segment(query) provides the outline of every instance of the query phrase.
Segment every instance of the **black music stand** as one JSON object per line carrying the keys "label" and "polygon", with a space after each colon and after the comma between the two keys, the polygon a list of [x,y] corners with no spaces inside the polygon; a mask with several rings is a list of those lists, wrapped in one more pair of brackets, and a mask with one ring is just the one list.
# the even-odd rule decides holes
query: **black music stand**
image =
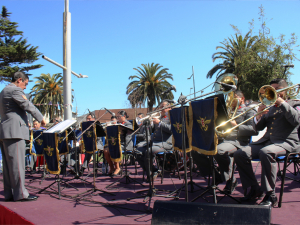
{"label": "black music stand", "polygon": [[92,185],[92,183],[88,181],[85,180],[87,179],[83,179],[80,177],[79,170],[78,165],[79,167],[78,159],[79,161],[78,154],[76,145],[77,139],[76,135],[74,131],[75,130],[71,130],[69,134],[70,138],[68,139],[73,140],[74,143],[73,144],[75,143],[75,166],[74,164],[75,168],[75,174],[73,178],[68,180],[67,182],[70,182],[74,180],[79,180],[81,181],[89,184]]}
{"label": "black music stand", "polygon": [[[149,173],[151,173],[149,177],[149,186],[148,193],[145,195],[131,198],[127,198],[128,201],[132,199],[143,198],[145,202],[148,198],[149,199],[148,210],[150,210],[150,206],[152,198],[155,197],[173,198],[177,199],[180,197],[176,196],[173,196],[174,193],[177,193],[177,190],[173,191],[172,191],[157,189],[154,186],[154,180],[153,178],[154,174],[152,170],[153,163],[152,150],[152,144],[150,147],[148,136],[149,138],[149,133],[148,135],[150,125],[150,121],[151,120],[147,119],[143,121],[143,126],[145,126],[146,131],[147,157],[148,165],[148,169]],[[156,194],[157,191],[161,191],[170,192],[170,194],[168,195],[160,195]]]}
{"label": "black music stand", "polygon": [[[208,181],[208,185],[205,191],[203,192],[198,196],[192,200],[190,201],[193,202],[197,200],[197,199],[201,197],[208,192],[212,191],[213,193],[213,202],[217,204],[216,191],[217,189],[221,194],[225,194],[222,198],[226,196],[227,196],[236,201],[241,204],[241,202],[235,198],[231,196],[231,194],[227,192],[220,189],[216,183],[215,185],[215,171],[214,158],[210,154],[209,158],[211,169],[209,170],[213,173],[208,175],[210,179],[210,175],[212,178],[212,182]],[[225,103],[224,96],[220,94],[210,96],[205,99],[208,99],[217,97],[218,99],[217,110],[218,116],[216,120],[216,124],[220,124],[228,119],[228,117]],[[226,130],[232,127],[228,124],[223,128]],[[234,170],[233,169],[232,176],[234,172]]]}
{"label": "black music stand", "polygon": [[[111,186],[120,181],[124,178],[125,178],[125,184],[127,184],[131,182],[131,181],[139,184],[143,186],[144,186],[143,184],[134,179],[130,177],[130,173],[127,169],[127,163],[125,162],[125,173],[123,176],[123,172],[122,170],[122,174],[120,178],[114,182],[107,186],[105,187],[107,188],[111,187]],[[126,135],[128,132],[132,132],[135,130],[120,124],[117,124],[113,126],[121,126],[123,131],[123,134],[125,138],[125,143],[126,141]],[[133,135],[131,136],[131,140],[129,140],[127,144],[126,142],[124,145],[124,157],[126,161],[127,158],[127,151],[126,149],[128,145],[132,139]]]}
{"label": "black music stand", "polygon": [[[89,193],[92,194],[98,191],[108,194],[115,196],[114,195],[116,194],[110,193],[101,189],[98,189],[95,182],[97,170],[96,165],[96,155],[94,149],[96,148],[95,143],[95,135],[94,128],[92,133],[93,149],[93,188],[89,190],[76,195],[71,197],[75,198],[81,195]],[[105,135],[106,134],[102,126],[96,126],[96,134],[103,135],[103,134]],[[84,179],[83,179],[84,181],[86,180]],[[89,176],[88,174],[87,177]]]}
{"label": "black music stand", "polygon": [[[98,120],[95,124],[96,128],[95,126],[96,130],[96,136],[99,137],[104,137],[106,136],[106,132],[102,125],[101,125],[99,121]],[[98,172],[98,159],[97,162],[95,170],[96,176],[97,178]],[[89,177],[92,172],[89,172],[87,176],[85,176],[84,180],[88,177]],[[94,153],[93,155],[93,162],[94,160]],[[94,168],[94,163],[93,166]]]}
{"label": "black music stand", "polygon": [[[190,181],[187,182],[187,179],[186,179],[185,180],[186,186],[182,185],[183,186],[176,191],[178,193],[179,193],[183,190],[189,190],[187,189],[190,184],[191,188],[191,193],[195,192],[194,191],[194,186],[196,186],[202,190],[204,190],[204,188],[198,185],[194,182],[192,177],[193,163],[193,159],[191,151],[190,152],[190,163],[189,167],[190,173]],[[179,101],[180,105],[181,103],[181,108],[182,124],[187,124],[188,122],[189,121],[185,121],[185,108],[184,104],[186,104],[186,100],[187,100],[185,96],[181,95]],[[183,157],[185,158],[184,163],[186,163],[186,148],[185,139],[184,142],[184,143],[181,144],[185,146],[184,147],[182,146],[183,153],[184,155]],[[185,137],[185,132],[186,126],[182,126],[185,128],[182,128],[182,140],[186,138]],[[187,171],[187,164],[184,168],[185,174],[185,178],[186,178],[187,178],[187,174],[186,169]],[[186,198],[188,197],[186,193]],[[205,200],[207,199],[202,198]]]}

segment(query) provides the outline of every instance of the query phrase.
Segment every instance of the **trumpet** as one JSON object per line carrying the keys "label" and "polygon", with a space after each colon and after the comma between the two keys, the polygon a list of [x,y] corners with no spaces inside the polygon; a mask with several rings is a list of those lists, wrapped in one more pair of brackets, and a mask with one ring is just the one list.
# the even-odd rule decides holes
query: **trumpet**
{"label": "trumpet", "polygon": [[136,117],[136,122],[138,125],[138,126],[142,125],[143,121],[147,119],[148,119],[152,122],[153,119],[155,118],[159,118],[161,117],[161,113],[160,112],[156,112],[154,113],[153,113],[149,115],[142,118]]}
{"label": "trumpet", "polygon": [[117,124],[117,121],[109,121],[105,123],[102,123],[101,125],[104,129],[108,126],[115,125]]}
{"label": "trumpet", "polygon": [[[300,84],[297,84],[292,86],[277,90],[272,87],[273,86],[267,85],[263,86],[259,89],[258,96],[260,103],[257,105],[236,116],[235,116],[215,127],[215,132],[220,136],[224,136],[224,135],[229,133],[236,128],[252,119],[258,115],[259,115],[266,111],[274,105],[278,98],[278,93],[285,91],[287,92],[287,96],[292,97],[298,96],[300,88]],[[265,109],[251,117],[247,119],[233,127],[225,131],[219,131],[218,129],[231,121],[245,114],[249,111],[255,108],[260,106],[262,104],[268,107],[265,108]]]}

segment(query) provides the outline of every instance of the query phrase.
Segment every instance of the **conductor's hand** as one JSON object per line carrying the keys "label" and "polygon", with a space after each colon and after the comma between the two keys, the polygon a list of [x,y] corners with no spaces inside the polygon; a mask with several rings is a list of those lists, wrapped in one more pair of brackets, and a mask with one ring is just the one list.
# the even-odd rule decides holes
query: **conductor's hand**
{"label": "conductor's hand", "polygon": [[[267,110],[262,113],[256,116],[256,119],[259,120],[263,115],[268,113],[270,111],[268,110]],[[258,109],[258,113],[259,113],[265,109],[266,107],[266,106],[262,104],[263,105],[260,105]]]}
{"label": "conductor's hand", "polygon": [[159,124],[160,122],[161,121],[157,118],[153,118],[153,123],[155,124]]}
{"label": "conductor's hand", "polygon": [[41,122],[41,126],[46,126],[46,123],[44,118]]}

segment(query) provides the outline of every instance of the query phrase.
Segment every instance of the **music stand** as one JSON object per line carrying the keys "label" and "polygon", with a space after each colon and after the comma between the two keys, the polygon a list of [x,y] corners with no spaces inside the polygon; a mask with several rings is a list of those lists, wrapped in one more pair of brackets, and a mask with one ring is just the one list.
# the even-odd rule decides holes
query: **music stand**
{"label": "music stand", "polygon": [[[48,166],[50,167],[51,162],[47,162],[47,169],[47,170],[56,175],[55,177],[56,179],[53,183],[44,188],[38,192],[39,194],[41,193],[52,186],[57,183],[58,185],[58,191],[55,193],[58,193],[59,197],[59,199],[61,198],[60,191],[60,187],[61,183],[63,183],[78,190],[78,189],[67,183],[62,179],[59,177],[60,173],[60,165],[57,161],[58,171],[51,172],[48,168]],[[76,123],[76,120],[66,120],[62,122],[45,131],[44,130],[44,134],[52,134],[56,135],[56,133],[61,133],[67,129],[75,123]],[[44,151],[44,157],[46,161],[47,161],[45,149]],[[56,141],[54,141],[55,143],[55,149],[58,147]],[[45,142],[46,139],[44,138],[46,138],[43,134],[43,141]],[[59,155],[59,153],[55,151],[54,151],[55,153]]]}
{"label": "music stand", "polygon": [[81,181],[89,184],[92,185],[92,183],[86,180],[81,178],[79,172],[79,170],[78,165],[79,167],[78,159],[79,161],[78,157],[77,146],[76,148],[77,139],[76,134],[74,130],[71,130],[68,135],[70,136],[70,140],[73,140],[74,143],[73,144],[75,143],[75,171],[76,173],[72,179],[70,179],[67,181],[65,182],[70,182],[74,180],[81,180]]}
{"label": "music stand", "polygon": [[[142,126],[145,126],[146,134],[146,140],[147,152],[146,150],[148,164],[149,178],[149,187],[148,192],[146,195],[134,197],[132,198],[127,198],[128,201],[132,199],[144,198],[144,202],[145,201],[148,199],[149,199],[148,210],[150,210],[151,201],[153,197],[157,197],[172,198],[178,199],[180,197],[176,196],[174,196],[172,195],[178,191],[172,191],[157,189],[154,186],[154,180],[153,178],[154,174],[152,170],[153,163],[152,144],[150,147],[149,142],[149,133],[148,135],[150,125],[150,121],[149,119],[145,119]],[[161,191],[170,192],[170,194],[168,195],[160,195],[156,194],[156,191]],[[150,156],[151,154],[151,158]]]}
{"label": "music stand", "polygon": [[[106,136],[106,132],[102,125],[101,125],[98,120],[95,124],[96,135],[97,139],[99,137],[104,137]],[[96,176],[97,178],[98,172],[98,166],[96,166],[95,170]],[[88,178],[86,177],[89,177],[92,172],[89,172],[88,175],[85,176],[84,180]],[[96,147],[96,145],[94,149],[93,147],[93,152],[95,151]],[[93,144],[94,146],[94,141],[95,141],[97,140],[93,140]],[[94,154],[93,156],[93,161],[94,159]],[[97,161],[97,165],[98,165],[98,159]],[[99,149],[97,149],[98,151],[99,153]],[[94,164],[93,165],[94,167]]]}
{"label": "music stand", "polygon": [[[144,186],[143,184],[134,179],[130,177],[130,173],[127,169],[127,163],[125,162],[125,173],[123,176],[123,170],[122,173],[121,178],[120,178],[109,185],[105,187],[107,188],[110,187],[124,178],[125,178],[125,183],[127,184],[131,182],[135,182],[143,186]],[[125,135],[129,132],[133,132],[135,130],[121,124],[117,124],[112,126],[120,126],[123,131],[124,138],[125,137],[127,136]],[[126,137],[125,139],[124,148],[124,157],[126,161],[127,158],[127,151],[126,149],[132,139],[133,135],[132,135],[130,140],[126,143]]]}
{"label": "music stand", "polygon": [[[95,143],[95,138],[96,138],[95,134],[95,130],[93,128],[92,131],[93,153],[93,188],[84,192],[81,193],[74,196],[72,197],[75,198],[81,195],[89,193],[93,194],[94,193],[98,191],[108,194],[112,195],[116,195],[112,193],[110,193],[101,189],[98,189],[95,182],[96,176],[97,171],[95,163],[96,158],[95,149],[96,148]],[[96,133],[98,133],[100,135],[106,134],[102,126],[98,126],[96,129]],[[93,123],[85,130],[89,130],[91,126],[92,127],[94,128],[96,124],[97,121],[90,121]],[[99,129],[98,132],[97,131],[97,129]],[[83,180],[85,181],[84,178]]]}
{"label": "music stand", "polygon": [[[213,172],[211,173],[213,174],[209,174],[209,178],[212,176],[212,184],[209,179],[208,183],[207,189],[198,196],[192,200],[190,201],[193,202],[197,200],[197,199],[201,197],[208,192],[212,191],[213,193],[213,202],[217,204],[216,191],[217,190],[222,194],[224,194],[224,196],[227,196],[236,201],[239,203],[241,202],[235,198],[231,196],[231,194],[220,189],[215,183],[215,168],[213,155],[209,155],[210,167],[211,167],[209,171]],[[217,98],[218,103],[217,106],[217,110],[218,116],[216,120],[216,124],[220,124],[224,121],[226,121],[228,117],[226,108],[225,103],[224,96],[219,94],[211,96],[210,96],[205,99]],[[228,124],[223,128],[226,130],[230,128],[230,124]],[[232,175],[234,173],[234,169],[233,171]]]}

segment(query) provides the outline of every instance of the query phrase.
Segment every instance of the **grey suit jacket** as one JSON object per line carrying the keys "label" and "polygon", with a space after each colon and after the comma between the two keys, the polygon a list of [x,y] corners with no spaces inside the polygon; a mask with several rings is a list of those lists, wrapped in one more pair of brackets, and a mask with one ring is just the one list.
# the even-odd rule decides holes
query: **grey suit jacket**
{"label": "grey suit jacket", "polygon": [[163,148],[167,150],[169,150],[173,148],[172,143],[172,134],[170,121],[168,117],[165,118],[163,117],[159,119],[161,120],[160,124],[155,124],[154,127],[154,132],[152,135],[152,140],[153,146],[158,146]]}
{"label": "grey suit jacket", "polygon": [[35,106],[26,98],[25,94],[22,89],[16,86],[12,83],[11,83],[5,87],[0,94],[0,113],[1,117],[0,132],[0,139],[22,139],[29,140],[29,135],[28,120],[26,112],[27,111],[37,120],[42,122],[43,116]]}
{"label": "grey suit jacket", "polygon": [[[224,142],[228,142],[234,145],[238,148],[240,148],[249,144],[252,135],[257,135],[258,132],[253,128],[254,123],[253,119],[252,119],[247,122],[241,125],[236,129],[232,131],[228,137],[226,137]],[[241,106],[242,107],[237,110],[236,115],[238,115],[248,110],[248,112],[241,116],[240,116],[235,120],[237,124],[238,124],[255,115],[256,111],[252,109],[253,110],[249,110],[250,108],[249,107],[245,107],[245,105],[241,105]]]}
{"label": "grey suit jacket", "polygon": [[262,130],[267,126],[267,130],[265,134],[261,139],[251,144],[260,144],[266,141],[270,141],[272,143],[281,147],[290,152],[294,152],[299,144],[298,130],[300,121],[299,122],[300,116],[300,101],[296,100],[290,100],[283,103],[278,107],[274,106],[270,108],[269,112],[261,117],[261,118],[255,126],[257,131]]}

